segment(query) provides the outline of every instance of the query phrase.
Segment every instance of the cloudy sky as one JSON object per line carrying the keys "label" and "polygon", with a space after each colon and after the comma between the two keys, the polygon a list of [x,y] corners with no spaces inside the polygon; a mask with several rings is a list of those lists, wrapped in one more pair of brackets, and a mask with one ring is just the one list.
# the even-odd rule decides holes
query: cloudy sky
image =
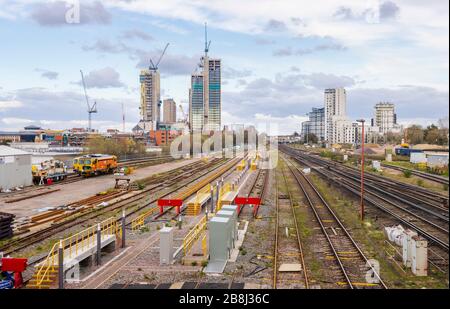
{"label": "cloudy sky", "polygon": [[448,115],[449,41],[448,1],[440,0],[364,0],[319,0],[315,1],[283,0],[112,0],[99,1],[80,0],[79,24],[72,13],[77,6],[75,0],[66,1],[0,0],[0,130],[17,130],[28,124],[37,124],[47,128],[65,128],[87,126],[87,115],[83,92],[80,83],[80,69],[84,70],[89,97],[97,102],[99,113],[93,115],[95,129],[121,128],[121,104],[125,104],[126,122],[128,130],[139,120],[139,70],[149,66],[149,58],[156,58],[166,43],[170,45],[160,65],[162,98],[172,97],[187,110],[190,75],[195,69],[204,47],[203,24],[208,23],[211,56],[221,58],[223,65],[222,122],[228,124],[270,122],[278,124],[281,134],[300,130],[300,123],[311,108],[323,106],[323,89],[330,87],[343,87],[347,88],[348,114],[351,119],[372,117],[374,104],[380,101],[395,102],[399,121],[404,124],[417,123],[426,125]]}

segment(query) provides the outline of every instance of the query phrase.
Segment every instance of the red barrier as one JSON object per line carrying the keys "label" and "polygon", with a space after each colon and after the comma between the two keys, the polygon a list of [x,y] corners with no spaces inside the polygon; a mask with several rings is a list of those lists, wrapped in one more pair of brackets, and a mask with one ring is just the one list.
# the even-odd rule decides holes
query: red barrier
{"label": "red barrier", "polygon": [[1,266],[2,271],[18,272],[22,272],[26,269],[27,265],[27,259],[25,258],[2,258],[2,268]]}
{"label": "red barrier", "polygon": [[261,199],[256,197],[236,197],[234,201],[238,208],[238,215],[240,214],[241,210],[241,205],[252,205],[254,206],[253,211],[254,216],[256,216],[258,210],[261,202]]}
{"label": "red barrier", "polygon": [[179,199],[159,199],[157,203],[160,209],[160,214],[164,213],[163,212],[163,208],[166,207],[177,207],[177,214],[181,213],[180,212],[180,208],[183,204],[183,200]]}
{"label": "red barrier", "polygon": [[22,272],[26,270],[27,266],[27,259],[25,258],[2,258],[2,261],[1,270],[7,272],[13,272],[14,274],[14,288],[18,288],[22,287],[23,283],[23,281]]}

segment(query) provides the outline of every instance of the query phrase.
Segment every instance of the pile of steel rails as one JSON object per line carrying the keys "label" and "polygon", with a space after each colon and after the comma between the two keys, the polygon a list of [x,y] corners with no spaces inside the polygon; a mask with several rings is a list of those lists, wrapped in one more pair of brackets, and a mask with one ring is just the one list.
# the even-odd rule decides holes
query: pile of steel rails
{"label": "pile of steel rails", "polygon": [[[401,224],[414,230],[429,241],[429,251],[434,258],[430,257],[430,262],[440,270],[446,272],[448,271],[449,230],[449,220],[448,197],[421,187],[408,184],[381,176],[366,173],[364,184],[365,190],[364,199],[367,204],[373,206],[384,214],[396,224]],[[281,145],[280,150],[290,156],[299,163],[310,168],[320,176],[334,183],[338,186],[359,197],[361,193],[360,188],[360,173],[357,169],[338,163],[327,160],[311,154]]]}

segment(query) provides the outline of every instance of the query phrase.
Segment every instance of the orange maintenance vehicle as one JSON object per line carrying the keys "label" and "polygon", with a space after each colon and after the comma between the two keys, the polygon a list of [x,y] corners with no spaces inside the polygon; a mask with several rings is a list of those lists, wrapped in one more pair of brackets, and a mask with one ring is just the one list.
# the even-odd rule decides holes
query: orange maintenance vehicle
{"label": "orange maintenance vehicle", "polygon": [[77,162],[76,167],[77,165],[77,173],[85,177],[102,174],[113,173],[118,166],[117,161],[117,157],[113,155],[99,154],[92,154],[90,155],[76,158]]}

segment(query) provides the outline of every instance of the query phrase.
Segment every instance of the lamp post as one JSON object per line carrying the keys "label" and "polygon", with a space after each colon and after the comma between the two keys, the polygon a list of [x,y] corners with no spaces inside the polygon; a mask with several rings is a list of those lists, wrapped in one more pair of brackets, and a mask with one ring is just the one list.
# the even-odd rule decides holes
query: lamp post
{"label": "lamp post", "polygon": [[362,126],[361,143],[361,192],[360,207],[360,211],[361,221],[364,221],[364,146],[365,138],[364,133],[365,125],[365,121],[364,119],[360,119],[356,122],[361,122]]}

